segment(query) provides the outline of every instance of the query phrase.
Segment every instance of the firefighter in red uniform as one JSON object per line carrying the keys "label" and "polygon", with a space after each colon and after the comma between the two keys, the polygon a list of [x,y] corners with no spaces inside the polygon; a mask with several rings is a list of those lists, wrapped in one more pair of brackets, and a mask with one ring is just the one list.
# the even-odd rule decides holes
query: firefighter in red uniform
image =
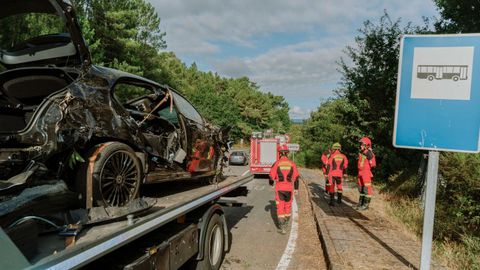
{"label": "firefighter in red uniform", "polygon": [[277,209],[277,215],[280,233],[285,234],[291,214],[291,207],[294,195],[294,187],[296,193],[298,189],[297,179],[299,175],[296,164],[288,159],[287,155],[289,151],[287,145],[284,145],[279,148],[280,157],[273,165],[270,172],[270,179],[275,182],[275,197]]}
{"label": "firefighter in red uniform", "polygon": [[329,150],[322,153],[321,160],[321,167],[325,181],[325,193],[329,194],[328,193],[330,184],[328,180],[328,173],[327,171],[328,161],[330,154],[331,150],[329,148]]}
{"label": "firefighter in red uniform", "polygon": [[342,188],[343,180],[343,175],[348,166],[348,160],[346,156],[341,153],[341,147],[340,143],[334,143],[332,146],[332,151],[329,158],[327,167],[328,173],[328,179],[330,186],[329,185],[330,202],[329,204],[333,207],[334,203],[335,185],[337,188],[337,201],[340,205],[342,198],[343,186]]}
{"label": "firefighter in red uniform", "polygon": [[359,154],[358,163],[358,186],[360,194],[359,202],[355,209],[365,210],[368,209],[373,193],[372,183],[372,179],[373,175],[370,169],[376,166],[376,161],[375,156],[372,150],[372,145],[371,141],[368,137],[364,137],[359,141],[361,144],[361,149]]}

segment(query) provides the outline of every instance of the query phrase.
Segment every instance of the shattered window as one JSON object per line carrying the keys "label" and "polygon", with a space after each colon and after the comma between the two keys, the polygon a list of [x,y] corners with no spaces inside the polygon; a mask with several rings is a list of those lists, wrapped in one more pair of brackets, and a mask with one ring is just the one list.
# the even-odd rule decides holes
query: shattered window
{"label": "shattered window", "polygon": [[21,14],[10,16],[0,19],[0,44],[0,49],[7,51],[17,51],[30,48],[32,44],[37,45],[43,45],[34,40],[37,37],[63,33],[68,33],[66,26],[62,18],[61,18],[55,14],[41,13],[30,13],[28,14]]}
{"label": "shattered window", "polygon": [[174,96],[174,100],[177,106],[179,111],[187,118],[198,123],[203,124],[203,119],[196,109],[185,99],[178,94],[174,92],[172,92]]}
{"label": "shattered window", "polygon": [[132,100],[149,95],[150,94],[154,94],[154,90],[143,87],[129,84],[117,84],[115,87],[114,92],[115,98],[123,104],[127,102],[128,101]]}
{"label": "shattered window", "polygon": [[179,123],[176,109],[174,106],[170,112],[170,106],[167,107],[162,109],[158,112],[158,115],[163,118],[176,125]]}

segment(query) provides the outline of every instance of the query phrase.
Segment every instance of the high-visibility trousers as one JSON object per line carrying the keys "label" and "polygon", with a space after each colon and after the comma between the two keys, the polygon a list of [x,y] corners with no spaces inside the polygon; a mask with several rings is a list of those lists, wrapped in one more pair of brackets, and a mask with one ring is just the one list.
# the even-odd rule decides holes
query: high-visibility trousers
{"label": "high-visibility trousers", "polygon": [[371,172],[366,172],[358,175],[358,186],[360,194],[360,196],[372,197],[373,195],[372,179],[372,175]]}
{"label": "high-visibility trousers", "polygon": [[289,217],[291,214],[291,207],[293,199],[293,190],[277,190],[275,191],[276,195],[275,201],[276,199],[277,216],[278,218]]}
{"label": "high-visibility trousers", "polygon": [[328,192],[330,193],[334,193],[335,191],[335,186],[337,187],[337,191],[338,193],[342,193],[343,191],[343,177],[335,176],[329,176],[329,188]]}

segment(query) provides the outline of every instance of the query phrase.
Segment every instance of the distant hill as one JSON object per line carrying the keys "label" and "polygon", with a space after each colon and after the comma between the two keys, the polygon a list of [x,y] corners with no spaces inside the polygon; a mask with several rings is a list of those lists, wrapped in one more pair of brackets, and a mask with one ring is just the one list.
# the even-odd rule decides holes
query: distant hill
{"label": "distant hill", "polygon": [[303,124],[305,120],[306,119],[291,119],[292,123],[295,124]]}

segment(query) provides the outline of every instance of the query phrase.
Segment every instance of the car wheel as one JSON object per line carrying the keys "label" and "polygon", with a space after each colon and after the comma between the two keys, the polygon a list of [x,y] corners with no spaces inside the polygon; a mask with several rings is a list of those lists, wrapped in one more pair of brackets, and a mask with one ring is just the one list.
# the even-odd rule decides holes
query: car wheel
{"label": "car wheel", "polygon": [[430,75],[426,78],[430,81],[433,81],[434,77],[435,76]]}
{"label": "car wheel", "polygon": [[[94,201],[92,206],[124,206],[138,196],[140,183],[142,178],[142,168],[140,162],[132,148],[125,144],[117,142],[111,142],[96,146],[88,153],[88,159],[80,170],[78,182],[82,183],[82,188],[80,191],[85,199]],[[86,198],[86,181],[89,174],[92,178],[92,194],[91,198]]]}
{"label": "car wheel", "polygon": [[204,243],[204,255],[202,260],[196,262],[195,269],[202,270],[215,270],[219,269],[222,263],[225,253],[225,244],[224,225],[220,215],[214,214],[211,218],[206,229],[206,235]]}

